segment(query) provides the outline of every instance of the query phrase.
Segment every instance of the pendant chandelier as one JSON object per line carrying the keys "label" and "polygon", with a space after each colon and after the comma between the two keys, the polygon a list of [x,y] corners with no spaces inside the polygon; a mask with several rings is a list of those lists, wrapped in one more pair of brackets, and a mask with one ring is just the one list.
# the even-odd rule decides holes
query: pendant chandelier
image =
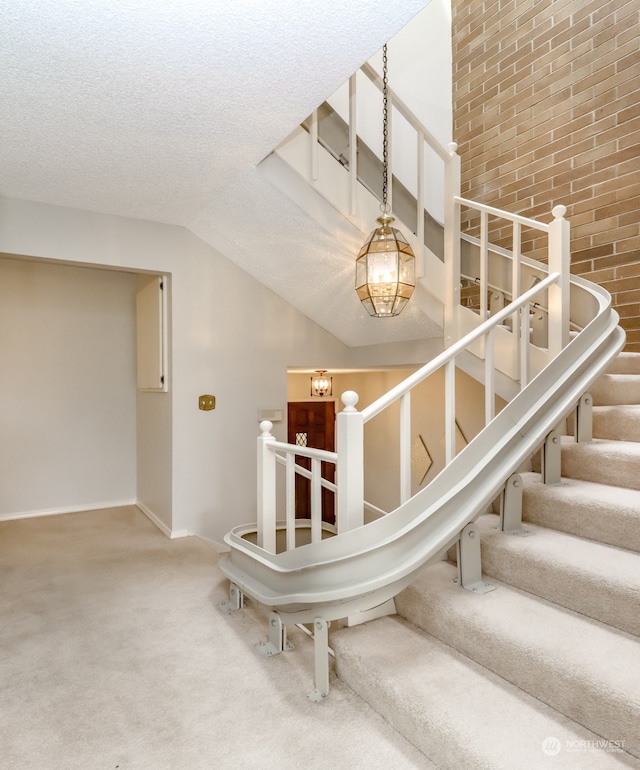
{"label": "pendant chandelier", "polygon": [[388,97],[387,44],[383,48],[383,182],[381,210],[381,216],[376,219],[379,225],[369,236],[359,253],[356,262],[356,277],[355,286],[358,297],[372,317],[392,317],[400,313],[412,295],[415,285],[415,256],[407,240],[399,230],[391,226],[394,221],[388,201]]}
{"label": "pendant chandelier", "polygon": [[332,395],[332,377],[327,377],[327,370],[321,369],[323,370],[316,370],[315,375],[311,377],[310,384],[310,395],[320,397]]}

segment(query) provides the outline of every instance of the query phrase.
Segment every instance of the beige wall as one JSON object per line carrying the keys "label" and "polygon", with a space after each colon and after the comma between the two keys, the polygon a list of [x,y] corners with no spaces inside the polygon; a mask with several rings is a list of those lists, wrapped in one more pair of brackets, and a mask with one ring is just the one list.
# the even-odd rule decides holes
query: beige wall
{"label": "beige wall", "polygon": [[[463,196],[549,222],[553,205],[565,204],[572,228],[572,271],[599,283],[611,292],[627,334],[627,349],[640,351],[640,5],[622,0],[453,0],[453,55],[454,137],[463,161]],[[526,254],[538,259],[545,258],[544,243],[532,233],[526,233]],[[496,230],[493,239],[509,248],[511,232]],[[468,231],[476,230],[476,221],[466,221]]]}
{"label": "beige wall", "polygon": [[0,258],[0,499],[0,518],[132,503],[136,498],[135,284],[134,274],[25,260]]}
{"label": "beige wall", "polygon": [[[311,366],[319,359],[331,366],[344,367],[348,348],[184,228],[0,197],[0,253],[43,258],[58,263],[170,275],[171,295],[171,365],[169,393],[142,394],[137,403],[137,497],[173,533],[195,532],[220,542],[227,531],[238,524],[256,519],[256,440],[258,433],[258,411],[261,407],[286,409],[286,370],[291,365]],[[217,396],[216,410],[208,412],[198,410],[198,396],[206,392]],[[74,507],[86,501],[73,498],[75,474],[66,478],[66,505]],[[56,427],[45,409],[40,429],[45,436]],[[15,412],[16,432],[27,429],[26,415]],[[70,344],[64,353],[81,366],[81,354]],[[107,282],[110,273],[102,268],[86,271]],[[121,499],[116,483],[107,490],[108,500]],[[83,419],[79,409],[68,411],[71,424]],[[135,480],[136,456],[129,456],[129,469]],[[10,318],[0,332],[11,338]],[[55,316],[65,311],[57,301],[51,311]],[[278,439],[286,438],[278,424],[273,431]],[[136,419],[135,408],[129,419],[132,428]],[[128,323],[133,323],[133,299]],[[38,507],[52,508],[46,499]],[[20,473],[29,472],[23,463]],[[132,393],[135,405],[135,378]],[[18,510],[26,510],[18,500]]]}

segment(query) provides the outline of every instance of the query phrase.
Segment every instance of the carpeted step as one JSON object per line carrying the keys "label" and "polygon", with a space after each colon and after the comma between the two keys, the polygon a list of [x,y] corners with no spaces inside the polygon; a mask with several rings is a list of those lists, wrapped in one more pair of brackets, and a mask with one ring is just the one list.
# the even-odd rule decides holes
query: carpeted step
{"label": "carpeted step", "polygon": [[597,438],[615,440],[640,442],[640,405],[605,405],[593,407],[593,436]]}
{"label": "carpeted step", "polygon": [[466,591],[453,582],[457,575],[456,566],[441,562],[424,569],[413,583],[396,597],[398,613],[416,625],[565,715],[607,739],[625,742],[625,750],[640,758],[640,735],[637,728],[640,721],[640,642],[637,638],[493,580],[498,590],[480,595]]}
{"label": "carpeted step", "polygon": [[[597,749],[597,736],[411,624],[395,615],[332,633],[331,642],[336,655],[336,673],[342,679],[412,743],[442,769],[489,768],[508,770],[515,768],[575,768],[579,770],[640,767],[640,763],[625,753]],[[581,751],[576,747],[592,747]]]}
{"label": "carpeted step", "polygon": [[[589,443],[576,443],[570,436],[562,436],[561,475],[569,478],[585,480],[607,485],[632,489],[640,489],[640,443],[623,441],[596,439]],[[540,453],[536,453],[532,459],[532,471],[540,472]]]}
{"label": "carpeted step", "polygon": [[640,404],[640,377],[636,374],[611,374],[607,373],[598,379],[590,390],[593,400],[593,405],[623,405]]}
{"label": "carpeted step", "polygon": [[525,527],[532,536],[524,537],[498,532],[499,516],[486,514],[477,520],[481,535],[483,571],[489,580],[493,578],[629,633],[640,636],[640,554],[529,524]]}
{"label": "carpeted step", "polygon": [[621,352],[616,358],[608,367],[607,373],[614,374],[635,374],[640,375],[640,353],[626,352]]}
{"label": "carpeted step", "polygon": [[640,552],[640,491],[609,486],[588,481],[564,478],[559,485],[546,485],[541,482],[539,473],[523,473],[523,521],[621,548]]}

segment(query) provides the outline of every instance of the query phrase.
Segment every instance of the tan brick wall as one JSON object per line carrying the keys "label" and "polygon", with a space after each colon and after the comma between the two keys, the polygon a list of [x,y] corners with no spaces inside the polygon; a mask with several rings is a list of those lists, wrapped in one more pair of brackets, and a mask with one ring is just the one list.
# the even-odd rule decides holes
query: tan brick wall
{"label": "tan brick wall", "polygon": [[[452,0],[453,30],[454,136],[462,158],[462,195],[548,223],[553,205],[565,204],[572,229],[572,271],[597,282],[609,290],[627,333],[627,350],[640,351],[640,0]],[[545,260],[545,247],[538,232],[525,233],[525,254]],[[510,248],[511,232],[493,225],[492,240]],[[472,232],[477,222],[467,219],[466,228]]]}

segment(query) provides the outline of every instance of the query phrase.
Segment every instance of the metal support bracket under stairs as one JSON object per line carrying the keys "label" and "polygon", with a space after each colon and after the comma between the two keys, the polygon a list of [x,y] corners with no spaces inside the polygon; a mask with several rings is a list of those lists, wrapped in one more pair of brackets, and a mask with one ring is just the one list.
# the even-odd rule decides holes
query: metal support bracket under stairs
{"label": "metal support bracket under stairs", "polygon": [[475,593],[485,593],[495,590],[496,586],[482,580],[481,557],[480,532],[475,522],[471,522],[463,529],[457,542],[458,583],[464,588]]}
{"label": "metal support bracket under stairs", "polygon": [[220,602],[218,606],[223,611],[230,613],[240,610],[244,607],[244,594],[238,586],[230,582],[229,591],[229,600]]}
{"label": "metal support bracket under stairs", "polygon": [[322,618],[315,618],[313,626],[314,649],[315,671],[315,686],[313,691],[309,694],[308,698],[312,701],[316,702],[326,698],[329,692],[329,656],[328,633],[330,623]]}
{"label": "metal support bracket under stairs", "polygon": [[541,479],[544,484],[548,485],[559,484],[561,481],[561,436],[559,430],[555,429],[546,436],[541,452]]}
{"label": "metal support bracket under stairs", "polygon": [[574,420],[574,438],[577,443],[591,443],[593,435],[593,400],[590,393],[584,393],[576,406]]}
{"label": "metal support bracket under stairs", "polygon": [[523,490],[523,484],[521,476],[517,473],[513,473],[508,479],[500,496],[500,530],[506,534],[514,535],[522,537],[532,535],[532,531],[526,530],[522,526]]}
{"label": "metal support bracket under stairs", "polygon": [[294,647],[287,639],[286,627],[282,620],[280,615],[276,612],[271,612],[269,616],[269,638],[268,642],[262,642],[255,646],[259,653],[264,656],[271,656],[279,654],[284,651],[293,649]]}

